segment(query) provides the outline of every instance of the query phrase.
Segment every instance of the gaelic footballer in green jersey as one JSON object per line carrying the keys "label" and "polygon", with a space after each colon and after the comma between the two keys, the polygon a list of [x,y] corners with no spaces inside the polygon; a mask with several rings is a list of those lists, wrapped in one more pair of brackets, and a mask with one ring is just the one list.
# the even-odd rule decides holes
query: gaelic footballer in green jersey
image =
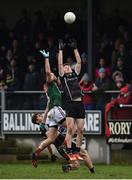
{"label": "gaelic footballer in green jersey", "polygon": [[49,128],[47,134],[48,134],[47,139],[43,140],[40,144],[38,148],[32,154],[32,163],[34,167],[37,167],[37,159],[39,155],[46,147],[54,142],[57,136],[58,130],[57,132],[58,126],[58,124],[63,124],[63,126],[67,126],[65,124],[65,113],[61,106],[62,105],[61,94],[57,86],[57,79],[55,75],[51,71],[49,61],[49,52],[46,53],[43,49],[39,52],[44,56],[45,62],[45,63],[46,83],[44,88],[46,92],[48,99],[48,101],[46,109],[44,114],[43,121],[46,125],[46,122],[49,126]]}

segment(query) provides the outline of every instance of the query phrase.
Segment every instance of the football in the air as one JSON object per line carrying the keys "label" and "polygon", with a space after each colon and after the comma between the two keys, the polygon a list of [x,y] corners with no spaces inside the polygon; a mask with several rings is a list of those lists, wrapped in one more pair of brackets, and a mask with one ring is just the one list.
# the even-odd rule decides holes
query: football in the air
{"label": "football in the air", "polygon": [[73,24],[71,23],[75,22],[76,18],[76,15],[72,12],[67,12],[64,16],[64,21],[69,24]]}

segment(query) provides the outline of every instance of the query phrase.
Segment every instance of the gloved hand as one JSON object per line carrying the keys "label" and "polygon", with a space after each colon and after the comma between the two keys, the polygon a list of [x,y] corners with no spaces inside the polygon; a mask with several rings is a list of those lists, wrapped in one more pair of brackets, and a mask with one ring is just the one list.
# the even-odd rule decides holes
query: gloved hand
{"label": "gloved hand", "polygon": [[77,43],[76,39],[73,38],[69,40],[71,42],[67,44],[69,45],[69,46],[74,49],[77,49]]}
{"label": "gloved hand", "polygon": [[40,50],[40,52],[44,57],[45,58],[49,58],[49,52],[46,53],[45,50]]}
{"label": "gloved hand", "polygon": [[63,50],[66,44],[64,43],[63,43],[62,39],[60,39],[58,40],[59,44],[59,50]]}

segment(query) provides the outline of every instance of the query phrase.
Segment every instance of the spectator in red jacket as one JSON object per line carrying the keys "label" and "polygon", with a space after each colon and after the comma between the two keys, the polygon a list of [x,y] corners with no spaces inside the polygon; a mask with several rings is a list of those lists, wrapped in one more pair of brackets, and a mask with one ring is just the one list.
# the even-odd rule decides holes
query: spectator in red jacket
{"label": "spectator in red jacket", "polygon": [[[120,92],[117,98],[116,98],[112,100],[108,103],[106,104],[105,109],[105,133],[106,137],[109,137],[111,134],[110,130],[108,126],[108,114],[113,107],[114,109],[115,110],[117,115],[118,115],[118,108],[122,106],[120,105],[125,105],[132,104],[132,85],[130,84],[125,84],[120,90]],[[128,113],[127,114],[128,116]]]}
{"label": "spectator in red jacket", "polygon": [[92,91],[93,85],[94,85],[92,81],[90,81],[90,80],[87,73],[85,73],[80,81],[80,85],[82,93],[82,98],[85,110],[93,110],[95,105],[94,104],[94,94],[93,96]]}

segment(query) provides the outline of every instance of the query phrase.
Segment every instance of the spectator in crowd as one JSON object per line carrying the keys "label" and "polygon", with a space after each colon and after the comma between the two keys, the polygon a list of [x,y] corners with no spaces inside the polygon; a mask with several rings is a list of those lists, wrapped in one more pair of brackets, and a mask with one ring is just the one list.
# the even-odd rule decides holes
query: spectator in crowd
{"label": "spectator in crowd", "polygon": [[[19,71],[16,60],[15,59],[14,57],[10,62],[10,63],[6,70],[6,78],[5,83],[6,81],[7,89],[5,90],[10,91],[16,91],[20,90],[20,85],[21,87],[19,76]],[[20,101],[21,97],[19,96],[17,95],[19,94],[13,94],[7,93],[6,98],[7,96],[6,108],[8,109],[12,109],[14,110],[18,108],[18,109],[20,108],[19,104],[20,106]]]}
{"label": "spectator in crowd", "polygon": [[100,110],[102,115],[102,130],[104,130],[104,114],[105,104],[110,100],[110,96],[103,91],[105,91],[110,89],[111,87],[110,88],[111,84],[110,79],[106,76],[105,71],[105,70],[103,67],[99,69],[99,77],[95,79],[95,83],[92,89],[92,91],[96,92],[95,100],[96,102],[96,108],[94,109],[99,110]]}
{"label": "spectator in crowd", "polygon": [[129,57],[129,55],[126,48],[124,43],[120,43],[119,48],[116,53],[115,56],[115,57],[112,62],[112,65],[115,65],[118,57],[119,58],[120,58],[124,60],[124,64],[126,65],[128,61]]}
{"label": "spectator in crowd", "polygon": [[[120,89],[126,85],[125,80],[124,82],[123,74],[119,71],[117,71],[113,73],[112,77],[113,81],[113,85],[112,89],[115,90],[119,90],[120,92]],[[115,93],[114,95],[114,93],[111,95],[112,99],[117,97],[118,95],[118,93]]]}
{"label": "spectator in crowd", "polygon": [[82,59],[81,64],[81,71],[79,77],[80,80],[87,71],[88,67],[86,66],[88,66],[88,62],[87,55],[84,51],[81,55],[81,61]]}
{"label": "spectator in crowd", "polygon": [[22,49],[20,49],[20,43],[17,39],[13,39],[12,43],[10,48],[11,48],[13,55],[14,56],[17,58],[20,58],[22,51]]}
{"label": "spectator in crowd", "polygon": [[6,81],[7,87],[8,85],[8,90],[11,91],[15,91],[20,90],[20,82],[19,75],[19,71],[16,60],[13,58],[10,62],[10,64],[7,69]]}
{"label": "spectator in crowd", "polygon": [[39,32],[37,35],[36,40],[35,41],[39,42],[40,46],[41,50],[42,49],[47,47],[47,38],[43,32]]}
{"label": "spectator in crowd", "polygon": [[0,61],[1,65],[6,65],[5,59],[6,51],[6,47],[7,46],[3,45],[1,46],[0,47]]}
{"label": "spectator in crowd", "polygon": [[35,41],[37,37],[37,34],[40,32],[44,32],[42,33],[47,34],[46,22],[42,11],[40,10],[38,10],[34,13],[35,17],[35,21],[33,27],[33,37]]}
{"label": "spectator in crowd", "polygon": [[5,81],[6,77],[6,71],[0,63],[0,81]]}
{"label": "spectator in crowd", "polygon": [[9,38],[8,34],[9,36],[9,30],[7,26],[6,25],[6,20],[3,18],[1,18],[0,21],[0,46],[6,44],[8,41],[8,36]]}
{"label": "spectator in crowd", "polygon": [[16,23],[15,28],[14,26],[14,31],[16,35],[17,38],[21,40],[21,39],[25,33],[26,35],[27,33],[28,37],[31,37],[32,27],[32,22],[28,15],[28,13],[27,9],[22,9],[21,13],[21,17]]}
{"label": "spectator in crowd", "polygon": [[[7,93],[6,97],[7,99],[6,104],[6,108],[12,110],[18,109],[20,108],[19,104],[20,106],[20,101],[21,97],[17,94],[13,93],[14,94]],[[7,89],[5,90],[10,91],[15,91],[20,90],[20,82],[17,77],[13,77],[13,75],[12,77],[13,73],[10,74],[10,72],[8,73],[7,71],[6,77],[6,81]]]}
{"label": "spectator in crowd", "polygon": [[104,112],[104,108],[106,103],[109,99],[109,96],[104,93],[105,90],[109,90],[111,88],[111,84],[110,80],[106,75],[105,70],[102,66],[99,70],[99,77],[95,79],[95,84],[92,89],[92,91],[96,92],[97,93],[96,96],[96,109],[98,110],[102,110],[100,111]]}
{"label": "spectator in crowd", "polygon": [[106,64],[106,62],[105,58],[101,57],[99,60],[99,62],[95,70],[96,76],[97,79],[99,76],[99,70],[102,66],[105,70],[105,73],[107,77],[110,77],[110,66],[109,68]]}
{"label": "spectator in crowd", "polygon": [[128,72],[127,74],[128,70],[124,63],[125,63],[123,58],[122,57],[118,57],[115,65],[112,66],[111,70],[112,74],[117,71],[120,71],[122,74],[125,81],[126,83],[128,80]]}
{"label": "spectator in crowd", "polygon": [[36,91],[40,89],[40,76],[38,71],[36,71],[36,68],[34,64],[32,63],[33,64],[29,64],[28,69],[28,71],[25,77],[24,82],[23,89],[26,91],[35,91],[36,89]]}
{"label": "spectator in crowd", "polygon": [[7,90],[8,87],[7,86],[5,82],[4,81],[0,81],[0,90]]}
{"label": "spectator in crowd", "polygon": [[80,81],[80,85],[82,93],[82,99],[84,106],[85,110],[93,110],[95,109],[95,105],[94,96],[92,92],[92,87],[93,89],[94,84],[89,78],[88,74],[86,72],[86,75],[85,73]]}
{"label": "spectator in crowd", "polygon": [[123,74],[119,71],[115,71],[112,75],[113,82],[114,81],[123,80]]}
{"label": "spectator in crowd", "polygon": [[[33,64],[29,64],[28,69],[28,71],[26,75],[25,76],[23,87],[23,90],[28,91],[36,91],[40,90],[40,83],[41,85],[40,78],[40,74],[36,69],[35,65],[32,63]],[[38,104],[37,101],[38,103],[38,97],[37,95],[32,93],[33,94],[27,94],[23,97],[25,98],[24,109],[36,109]]]}
{"label": "spectator in crowd", "polygon": [[5,61],[4,65],[6,66],[10,64],[10,62],[13,57],[13,53],[11,49],[8,49],[5,56]]}
{"label": "spectator in crowd", "polygon": [[32,44],[30,40],[28,35],[27,34],[23,34],[21,42],[21,46],[23,51],[23,53],[26,57],[27,53],[28,55],[32,47]]}
{"label": "spectator in crowd", "polygon": [[122,40],[118,38],[114,41],[116,42],[113,42],[114,48],[113,46],[113,50],[111,54],[111,63],[112,65],[115,64],[117,56],[117,54],[119,50],[120,45],[122,41]]}
{"label": "spectator in crowd", "polygon": [[105,133],[106,137],[108,137],[112,134],[111,133],[108,126],[108,114],[112,109],[112,113],[115,119],[119,119],[121,116],[121,118],[125,116],[125,118],[128,117],[126,118],[131,118],[131,111],[124,112],[126,111],[124,109],[120,110],[120,105],[126,105],[130,104],[131,106],[132,100],[132,84],[125,84],[120,90],[120,92],[118,96],[116,97],[118,98],[113,99],[108,103],[106,104],[105,109]]}
{"label": "spectator in crowd", "polygon": [[42,69],[43,66],[42,61],[43,63],[42,59],[42,55],[38,52],[42,49],[41,43],[37,40],[33,43],[33,46],[32,51],[29,53],[28,58],[29,56],[28,63],[35,63],[37,71],[38,70]]}

